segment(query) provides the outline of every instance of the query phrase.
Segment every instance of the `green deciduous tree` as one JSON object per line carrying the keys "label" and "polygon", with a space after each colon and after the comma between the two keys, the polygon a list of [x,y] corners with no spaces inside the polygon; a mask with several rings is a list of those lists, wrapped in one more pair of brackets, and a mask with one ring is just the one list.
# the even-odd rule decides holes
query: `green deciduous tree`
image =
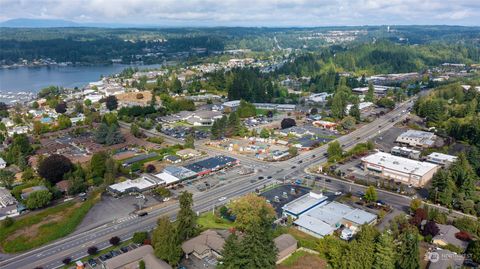
{"label": "green deciduous tree", "polygon": [[337,141],[333,141],[328,144],[327,152],[328,156],[328,160],[331,162],[333,162],[342,158],[343,154],[343,151],[341,146],[339,142]]}
{"label": "green deciduous tree", "polygon": [[367,202],[374,202],[378,200],[378,195],[376,190],[375,187],[371,186],[369,186],[366,191],[364,197]]}
{"label": "green deciduous tree", "polygon": [[42,208],[48,205],[50,202],[52,198],[52,193],[51,193],[47,190],[39,190],[31,193],[27,198],[25,202],[26,207],[29,209],[35,209]]}

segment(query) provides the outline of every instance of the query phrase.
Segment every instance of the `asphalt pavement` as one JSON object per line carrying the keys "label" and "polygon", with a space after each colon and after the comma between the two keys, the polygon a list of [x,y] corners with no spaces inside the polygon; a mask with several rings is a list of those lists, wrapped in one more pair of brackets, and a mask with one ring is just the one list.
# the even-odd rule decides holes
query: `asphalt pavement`
{"label": "asphalt pavement", "polygon": [[[46,268],[57,268],[63,266],[61,260],[66,257],[70,257],[74,260],[87,256],[86,249],[94,245],[101,249],[109,246],[108,240],[113,236],[118,236],[123,239],[129,239],[134,232],[154,229],[159,216],[165,215],[175,218],[178,207],[178,203],[151,212],[145,217],[128,216],[84,232],[74,234],[41,247],[15,256],[9,259],[0,262],[0,267],[6,269],[15,269],[32,268],[39,266]],[[194,195],[194,210],[199,213],[210,210],[214,207],[227,202],[232,199],[254,191],[266,185],[285,178],[293,178],[305,175],[306,168],[314,164],[325,162],[326,145],[302,154],[287,161],[278,163],[266,163],[250,157],[233,155],[225,151],[213,149],[199,144],[196,148],[205,151],[209,154],[221,154],[230,155],[240,160],[243,164],[260,166],[262,171],[258,174],[239,176],[230,184],[222,186]],[[413,106],[413,102],[405,102],[392,111],[348,134],[337,139],[346,150],[358,143],[367,141],[405,118],[408,110]],[[383,200],[396,209],[403,211],[409,207],[411,198],[397,194],[379,190],[379,199]],[[354,192],[363,191],[366,187],[350,182],[331,178],[330,182],[323,182],[326,188],[333,191]],[[168,143],[183,143],[183,141],[169,137],[163,136]],[[147,136],[157,136],[162,135],[153,131],[145,131]],[[219,201],[219,197],[227,197],[225,201]],[[127,128],[129,124],[121,123],[122,127]],[[257,179],[261,175],[265,176],[263,180]],[[266,178],[266,176],[272,176],[271,180]],[[256,179],[255,184],[249,180]]]}

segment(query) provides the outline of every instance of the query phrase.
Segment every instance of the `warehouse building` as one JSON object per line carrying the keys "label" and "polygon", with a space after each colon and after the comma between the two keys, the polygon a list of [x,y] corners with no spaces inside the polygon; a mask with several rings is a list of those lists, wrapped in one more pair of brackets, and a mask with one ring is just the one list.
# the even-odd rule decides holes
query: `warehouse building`
{"label": "warehouse building", "polygon": [[440,167],[440,166],[427,162],[423,162],[409,159],[382,152],[378,152],[376,153],[362,158],[362,162],[365,172],[369,172],[387,179],[391,179],[404,184],[410,184],[416,187],[421,187],[431,180],[434,174]]}
{"label": "warehouse building", "polygon": [[431,147],[435,144],[436,136],[434,133],[422,131],[412,130],[408,130],[397,137],[396,142],[401,144],[403,145],[407,145],[413,147],[423,148],[427,148]]}

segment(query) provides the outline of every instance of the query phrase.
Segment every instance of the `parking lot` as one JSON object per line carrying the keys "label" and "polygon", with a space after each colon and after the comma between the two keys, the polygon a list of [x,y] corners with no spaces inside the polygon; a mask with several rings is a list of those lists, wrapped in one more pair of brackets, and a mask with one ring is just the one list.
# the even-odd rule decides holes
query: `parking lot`
{"label": "parking lot", "polygon": [[193,193],[197,193],[205,191],[208,189],[213,189],[230,183],[240,176],[242,176],[245,170],[243,166],[237,166],[229,168],[210,174],[206,176],[184,181],[182,184],[184,187],[181,191],[185,190]]}
{"label": "parking lot", "polygon": [[76,233],[88,230],[90,228],[115,220],[120,220],[132,216],[135,211],[140,209],[140,206],[144,208],[150,206],[160,203],[154,196],[145,194],[145,199],[137,199],[136,196],[131,195],[127,195],[117,198],[104,194],[99,202],[92,207],[75,232]]}
{"label": "parking lot", "polygon": [[281,185],[273,189],[266,191],[260,195],[269,201],[276,211],[277,217],[281,217],[282,213],[282,207],[286,204],[306,194],[310,191],[310,188],[305,187],[297,185],[289,184]]}
{"label": "parking lot", "polygon": [[397,146],[395,142],[398,136],[407,130],[402,128],[396,127],[394,126],[381,134],[374,137],[373,141],[375,142],[375,146],[380,150],[386,152],[390,152],[392,147]]}

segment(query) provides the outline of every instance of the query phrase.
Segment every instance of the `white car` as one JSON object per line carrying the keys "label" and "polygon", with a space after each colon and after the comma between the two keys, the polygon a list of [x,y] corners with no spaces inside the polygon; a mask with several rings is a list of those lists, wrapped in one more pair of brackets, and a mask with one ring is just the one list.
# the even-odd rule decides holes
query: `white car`
{"label": "white car", "polygon": [[228,198],[226,197],[221,197],[217,200],[219,201],[222,202],[220,201],[224,201]]}
{"label": "white car", "polygon": [[340,191],[338,191],[334,193],[337,197],[338,196],[342,195],[342,192]]}
{"label": "white car", "polygon": [[170,197],[167,197],[163,199],[163,202],[166,202],[170,200]]}

